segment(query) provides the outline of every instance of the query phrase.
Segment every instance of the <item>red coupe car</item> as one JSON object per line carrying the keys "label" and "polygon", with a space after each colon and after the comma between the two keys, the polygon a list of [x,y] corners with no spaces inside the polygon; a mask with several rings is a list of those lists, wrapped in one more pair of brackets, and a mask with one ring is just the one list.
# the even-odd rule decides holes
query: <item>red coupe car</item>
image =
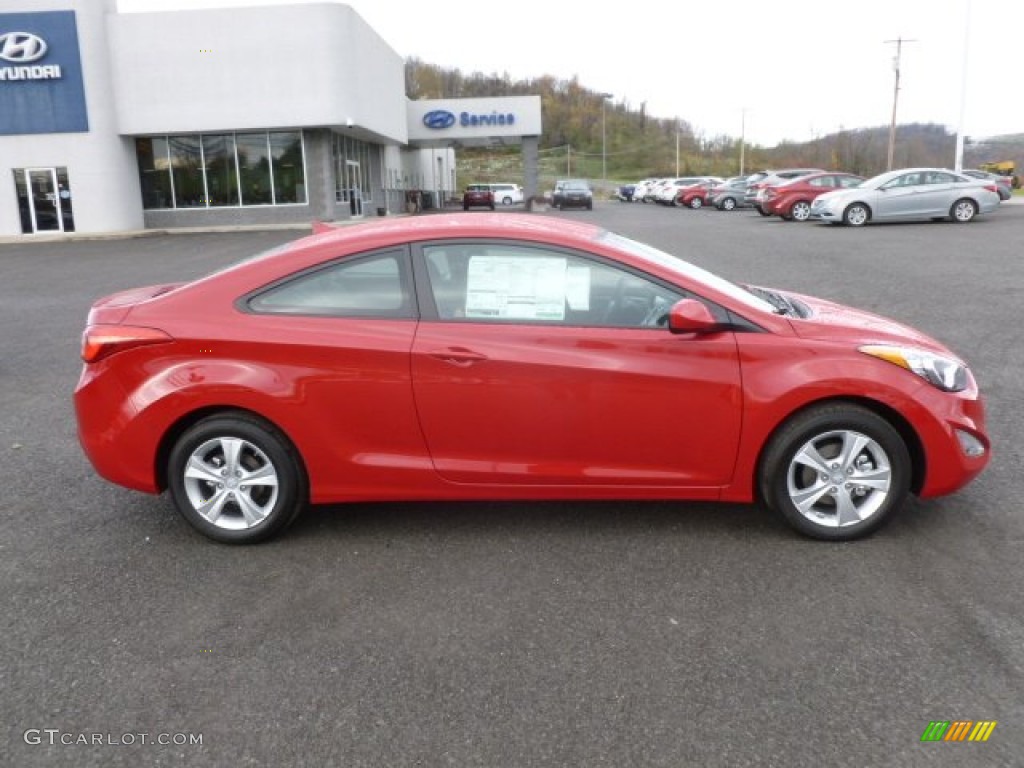
{"label": "red coupe car", "polygon": [[969,368],[939,342],[896,322],[819,299],[729,282],[667,253],[588,224],[526,214],[457,214],[363,223],[311,236],[192,282],[137,288],[98,300],[89,313],[82,346],[84,366],[74,397],[81,445],[99,473],[114,483],[154,494],[165,490],[186,520],[206,536],[225,542],[254,542],[278,534],[308,504],[374,500],[477,499],[677,499],[765,503],[806,535],[838,541],[871,533],[898,509],[909,492],[928,498],[956,491],[981,472],[990,457],[982,401]]}
{"label": "red coupe car", "polygon": [[688,207],[692,209],[698,209],[709,203],[712,190],[716,187],[721,184],[723,180],[719,179],[711,181],[703,182],[692,187],[684,188],[677,197],[677,204]]}
{"label": "red coupe car", "polygon": [[829,172],[798,177],[777,186],[767,188],[761,206],[767,215],[777,215],[785,220],[806,221],[811,217],[811,204],[815,198],[825,193],[840,189],[857,187],[864,181],[863,177],[847,173]]}

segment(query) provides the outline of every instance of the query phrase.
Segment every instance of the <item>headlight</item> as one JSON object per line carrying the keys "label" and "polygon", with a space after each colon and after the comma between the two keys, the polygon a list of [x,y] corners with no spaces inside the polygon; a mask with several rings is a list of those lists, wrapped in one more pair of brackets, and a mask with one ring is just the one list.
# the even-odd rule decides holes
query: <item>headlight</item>
{"label": "headlight", "polygon": [[861,352],[898,365],[920,376],[939,389],[949,392],[960,392],[968,387],[968,375],[966,366],[958,360],[940,355],[920,348],[882,345],[867,345],[858,348]]}

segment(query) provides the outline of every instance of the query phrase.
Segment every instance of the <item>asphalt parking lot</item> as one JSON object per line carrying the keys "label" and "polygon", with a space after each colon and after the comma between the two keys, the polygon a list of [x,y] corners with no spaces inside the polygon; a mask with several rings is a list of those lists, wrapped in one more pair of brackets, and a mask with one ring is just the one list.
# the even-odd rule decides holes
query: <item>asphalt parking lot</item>
{"label": "asphalt parking lot", "polygon": [[[15,766],[706,766],[1020,766],[1024,751],[1024,516],[1019,491],[1024,462],[1024,346],[1020,340],[1024,206],[1008,206],[971,224],[903,224],[850,229],[763,219],[755,214],[600,202],[594,211],[535,214],[592,220],[676,253],[729,278],[818,295],[890,315],[934,335],[968,359],[986,395],[995,454],[988,472],[954,497],[909,505],[878,536],[848,545],[800,539],[781,520],[750,506],[662,503],[562,503],[370,504],[310,510],[278,541],[248,549],[216,545],[193,532],[167,501],[116,488],[95,477],[77,444],[70,398],[79,371],[78,340],[89,304],[100,295],[131,286],[186,279],[299,235],[290,231],[163,235],[130,239],[0,245],[0,484],[0,569],[3,591],[0,715],[8,728],[0,764]],[[921,743],[922,731],[934,720],[997,720],[987,743]],[[149,741],[201,737],[202,744],[143,744]]]}

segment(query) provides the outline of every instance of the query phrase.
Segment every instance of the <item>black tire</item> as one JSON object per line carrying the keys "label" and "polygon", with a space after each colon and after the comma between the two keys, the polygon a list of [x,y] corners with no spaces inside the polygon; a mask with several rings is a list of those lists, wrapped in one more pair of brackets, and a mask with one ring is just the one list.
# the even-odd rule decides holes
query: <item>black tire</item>
{"label": "black tire", "polygon": [[951,207],[950,212],[950,216],[953,221],[959,223],[968,223],[974,219],[978,212],[978,205],[974,200],[967,198],[962,198],[954,203]]}
{"label": "black tire", "polygon": [[729,211],[734,210],[737,206],[736,200],[731,197],[725,197],[720,203],[718,207],[722,210]]}
{"label": "black tire", "polygon": [[489,207],[491,211],[494,211],[495,209],[495,204],[493,203],[491,203]]}
{"label": "black tire", "polygon": [[692,210],[697,210],[703,207],[703,200],[699,196],[691,199],[689,206]]}
{"label": "black tire", "polygon": [[[861,406],[843,403],[819,405],[800,413],[782,425],[768,442],[761,462],[758,481],[762,496],[768,506],[782,514],[789,524],[804,535],[822,540],[847,541],[871,534],[883,525],[903,504],[909,491],[912,468],[910,454],[901,436],[890,423],[877,414]],[[803,499],[803,511],[793,499]]]}
{"label": "black tire", "polygon": [[512,198],[508,196],[507,196],[502,199],[502,204],[505,206],[511,206],[512,204]]}
{"label": "black tire", "polygon": [[763,217],[769,217],[773,214],[763,209],[760,205],[754,205],[755,208],[759,214]]}
{"label": "black tire", "polygon": [[[199,532],[216,541],[233,544],[252,544],[269,539],[281,532],[291,523],[307,503],[306,479],[296,452],[288,439],[274,427],[246,413],[230,412],[206,418],[186,430],[176,442],[168,458],[167,473],[170,496],[179,513]],[[219,504],[213,504],[206,515],[198,509],[219,500]],[[229,457],[229,445],[237,445],[236,457]],[[186,478],[186,468],[190,466],[201,468],[198,473],[194,470]]]}
{"label": "black tire", "polygon": [[589,210],[593,210],[593,204],[592,202],[588,202],[586,206],[586,209]]}
{"label": "black tire", "polygon": [[864,203],[853,203],[846,208],[843,214],[843,223],[849,226],[862,226],[868,222],[871,217],[870,210]]}
{"label": "black tire", "polygon": [[463,210],[466,211],[470,210],[469,209],[469,205],[465,204],[463,206]]}

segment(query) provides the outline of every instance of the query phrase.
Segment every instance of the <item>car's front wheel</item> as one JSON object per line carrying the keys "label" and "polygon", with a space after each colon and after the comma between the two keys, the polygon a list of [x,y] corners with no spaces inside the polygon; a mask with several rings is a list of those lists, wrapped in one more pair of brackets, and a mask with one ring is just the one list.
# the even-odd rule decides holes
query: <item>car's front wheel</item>
{"label": "car's front wheel", "polygon": [[867,206],[861,203],[854,203],[847,207],[843,215],[843,219],[844,223],[850,226],[862,226],[867,223],[870,218],[870,212]]}
{"label": "car's front wheel", "polygon": [[811,213],[811,207],[809,203],[801,200],[793,204],[790,213],[791,218],[796,221],[801,222],[807,221],[810,217]]}
{"label": "car's front wheel", "polygon": [[689,203],[689,207],[694,210],[699,209],[703,206],[703,202],[702,198],[698,197],[693,197]]}
{"label": "car's front wheel", "polygon": [[719,209],[727,211],[731,211],[735,209],[737,204],[734,198],[729,197],[725,197],[719,205]]}
{"label": "car's front wheel", "polygon": [[813,538],[837,541],[856,539],[874,532],[902,505],[909,491],[911,472],[910,454],[900,434],[881,416],[863,407],[844,403],[818,406],[801,413],[782,426],[771,439],[764,453],[759,480],[762,495],[769,506],[780,512],[795,529]]}
{"label": "car's front wheel", "polygon": [[978,209],[976,203],[972,200],[964,198],[955,202],[951,208],[950,214],[954,221],[960,223],[967,223],[974,219],[977,214]]}
{"label": "car's front wheel", "polygon": [[283,530],[298,514],[306,502],[305,480],[296,454],[289,441],[273,427],[250,415],[242,413],[226,413],[203,419],[184,432],[171,450],[167,467],[168,486],[175,507],[192,526],[208,537],[225,543],[248,544],[268,539]]}

